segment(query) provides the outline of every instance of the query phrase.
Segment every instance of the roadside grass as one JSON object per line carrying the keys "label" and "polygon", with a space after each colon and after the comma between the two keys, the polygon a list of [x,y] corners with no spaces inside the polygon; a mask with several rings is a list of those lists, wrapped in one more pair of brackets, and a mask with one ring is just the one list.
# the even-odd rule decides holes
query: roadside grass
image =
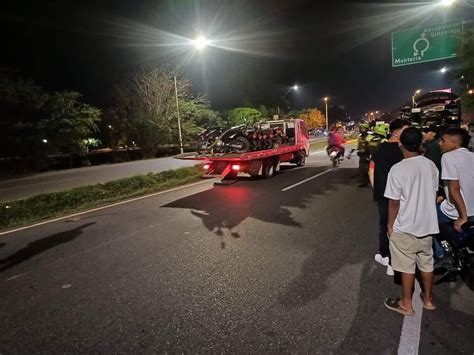
{"label": "roadside grass", "polygon": [[200,180],[202,174],[199,167],[195,166],[161,172],[155,174],[151,173],[97,184],[80,187],[65,191],[38,195],[29,198],[0,203],[0,230],[5,230],[20,226],[26,225],[48,219],[60,217],[73,212],[78,212],[135,197],[161,191]]}
{"label": "roadside grass", "polygon": [[[108,182],[84,186],[60,192],[41,194],[29,198],[4,202],[0,202],[0,231],[6,230],[74,213],[144,195],[199,181],[202,176],[199,166],[194,166],[161,172],[155,174],[151,173],[143,175],[138,175]],[[321,150],[327,145],[326,141],[310,143],[310,151]],[[345,137],[349,140],[354,137]]]}

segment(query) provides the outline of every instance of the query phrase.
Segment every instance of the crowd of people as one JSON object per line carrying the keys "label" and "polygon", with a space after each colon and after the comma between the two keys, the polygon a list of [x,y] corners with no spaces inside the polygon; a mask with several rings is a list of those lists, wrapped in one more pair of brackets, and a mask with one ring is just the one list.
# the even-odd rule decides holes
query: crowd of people
{"label": "crowd of people", "polygon": [[369,131],[370,127],[366,122],[360,122],[359,127],[360,132],[357,150],[359,157],[360,187],[373,186],[373,198],[377,206],[379,221],[378,235],[379,249],[374,258],[376,262],[386,267],[386,273],[391,276],[397,272],[401,274],[402,297],[386,298],[385,307],[404,315],[414,315],[412,303],[415,275],[419,271],[422,293],[419,295],[422,299],[424,309],[431,310],[436,309],[432,293],[434,263],[450,263],[438,241],[456,237],[467,222],[474,222],[474,152],[472,152],[472,135],[464,128],[448,128],[444,130],[440,127],[434,126],[420,129],[404,119],[395,119],[388,125],[381,123]]}

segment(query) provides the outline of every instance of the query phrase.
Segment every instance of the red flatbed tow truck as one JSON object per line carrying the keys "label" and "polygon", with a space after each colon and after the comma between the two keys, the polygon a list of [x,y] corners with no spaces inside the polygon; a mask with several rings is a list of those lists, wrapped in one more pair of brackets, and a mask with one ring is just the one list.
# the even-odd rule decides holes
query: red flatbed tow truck
{"label": "red flatbed tow truck", "polygon": [[288,138],[288,143],[275,148],[270,149],[240,153],[224,154],[206,154],[186,153],[176,156],[177,159],[192,160],[199,160],[203,161],[203,172],[204,176],[216,177],[220,176],[222,180],[227,179],[235,179],[240,172],[249,174],[252,176],[262,176],[265,178],[271,178],[280,168],[280,163],[287,162],[293,163],[299,166],[303,166],[309,153],[309,137],[308,130],[304,121],[300,119],[286,120],[267,121],[264,124],[271,128],[281,127]]}

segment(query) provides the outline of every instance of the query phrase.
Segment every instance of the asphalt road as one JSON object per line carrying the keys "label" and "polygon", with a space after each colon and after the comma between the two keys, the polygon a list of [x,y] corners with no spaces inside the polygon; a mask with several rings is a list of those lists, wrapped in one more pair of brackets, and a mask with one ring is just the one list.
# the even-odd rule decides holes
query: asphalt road
{"label": "asphalt road", "polygon": [[393,354],[411,344],[421,354],[472,354],[474,350],[474,294],[462,280],[436,285],[435,292],[438,310],[430,312],[417,308],[417,316],[405,318],[384,308],[384,297],[398,295],[399,289],[381,266],[372,261],[376,248],[376,211],[369,188],[357,188],[356,160],[344,161],[341,167],[331,170],[322,153],[309,157],[306,167],[286,169],[270,180],[255,180],[244,178],[229,186],[215,186],[209,181],[85,215],[80,220],[56,222],[0,237],[0,353],[151,353],[219,353],[223,352],[244,353]]}
{"label": "asphalt road", "polygon": [[157,159],[142,160],[124,163],[105,165],[64,170],[35,174],[30,176],[22,177],[6,180],[0,180],[0,201],[7,201],[29,197],[42,193],[56,192],[90,184],[102,183],[139,174],[154,173],[176,168],[195,165],[197,162],[179,160],[172,158],[161,158]]}
{"label": "asphalt road", "polygon": [[[172,158],[160,158],[158,159],[153,159],[114,164],[55,171],[33,174],[29,176],[12,178],[7,180],[0,180],[0,201],[9,201],[29,197],[43,193],[56,192],[90,184],[103,183],[109,181],[132,176],[138,174],[155,173],[171,169],[195,165],[197,162],[179,160]],[[309,142],[316,142],[328,140],[324,137],[312,137]]]}

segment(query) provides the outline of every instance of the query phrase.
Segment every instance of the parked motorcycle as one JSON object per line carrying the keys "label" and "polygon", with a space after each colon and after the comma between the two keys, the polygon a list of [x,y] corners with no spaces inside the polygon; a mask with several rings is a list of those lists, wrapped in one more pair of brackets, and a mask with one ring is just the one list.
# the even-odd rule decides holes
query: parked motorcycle
{"label": "parked motorcycle", "polygon": [[220,137],[211,145],[216,153],[240,153],[245,152],[250,150],[250,143],[247,132],[248,129],[246,124],[236,126],[229,129],[220,135]]}
{"label": "parked motorcycle", "polygon": [[445,256],[440,260],[436,260],[435,265],[435,273],[442,275],[442,279],[449,277],[454,277],[457,275],[464,275],[468,274],[473,282],[473,288],[474,286],[474,221],[466,222],[462,227],[462,233],[452,233],[453,229],[451,224],[440,224],[440,234],[441,236],[449,234],[451,238],[446,238],[440,241]]}
{"label": "parked motorcycle", "polygon": [[202,131],[198,136],[197,141],[197,145],[196,150],[198,154],[202,154],[206,152],[210,146],[214,143],[219,136],[223,133],[224,129],[221,127],[209,127]]}

